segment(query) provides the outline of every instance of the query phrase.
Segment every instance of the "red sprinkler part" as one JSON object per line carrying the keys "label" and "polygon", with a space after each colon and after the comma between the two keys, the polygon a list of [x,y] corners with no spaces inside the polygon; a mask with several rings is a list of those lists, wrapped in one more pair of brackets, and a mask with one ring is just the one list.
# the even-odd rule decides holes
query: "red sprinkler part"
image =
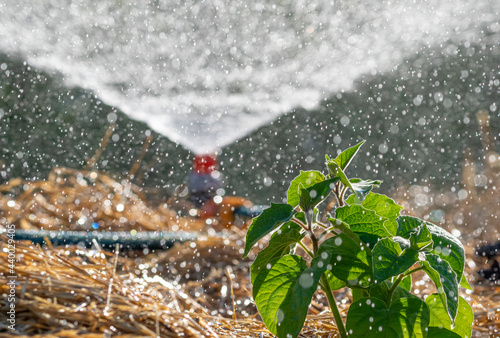
{"label": "red sprinkler part", "polygon": [[194,158],[193,165],[193,171],[198,174],[209,174],[218,169],[218,163],[216,155],[212,154],[207,154],[205,155],[199,155]]}

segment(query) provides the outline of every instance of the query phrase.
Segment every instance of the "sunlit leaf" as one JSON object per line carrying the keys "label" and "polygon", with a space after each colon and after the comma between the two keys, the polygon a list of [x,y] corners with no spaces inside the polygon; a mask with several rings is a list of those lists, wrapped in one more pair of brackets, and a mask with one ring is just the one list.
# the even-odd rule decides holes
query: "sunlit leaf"
{"label": "sunlit leaf", "polygon": [[431,235],[433,243],[432,250],[429,252],[436,254],[444,260],[446,260],[457,275],[458,280],[462,279],[465,263],[465,251],[460,241],[453,235],[441,228],[433,224],[411,216],[401,216],[397,219],[398,225],[397,235],[409,239],[413,233],[418,232],[420,227],[426,226]]}
{"label": "sunlit leaf", "polygon": [[329,160],[331,161],[327,162],[327,166],[329,170],[329,174],[330,178],[338,177],[343,185],[348,187],[352,186],[351,185],[349,180],[342,169],[334,160]]}
{"label": "sunlit leaf", "polygon": [[407,249],[411,247],[411,242],[408,240],[399,236],[396,236],[392,237],[392,240],[399,244],[401,250]]}
{"label": "sunlit leaf", "polygon": [[397,235],[408,239],[413,231],[414,231],[426,221],[424,221],[418,218],[410,216],[399,216],[397,219],[398,228],[397,229]]}
{"label": "sunlit leaf", "polygon": [[364,140],[359,143],[341,152],[333,161],[338,164],[339,167],[343,170],[345,170],[352,160],[357,153],[359,149],[364,143],[365,142]]}
{"label": "sunlit leaf", "polygon": [[[357,244],[361,246],[362,242],[358,234],[354,233],[350,228],[348,224],[339,219],[331,218],[329,217],[328,219],[334,228],[342,231],[343,234],[348,236],[350,238]],[[371,254],[371,250],[368,248],[365,249]],[[336,232],[331,232],[334,233]]]}
{"label": "sunlit leaf", "polygon": [[264,236],[292,218],[294,214],[293,207],[287,204],[276,204],[272,203],[270,207],[264,210],[261,215],[253,219],[252,223],[249,227],[246,236],[246,242],[243,257],[246,257],[250,250],[257,242],[260,239]]}
{"label": "sunlit leaf", "polygon": [[308,211],[313,210],[317,204],[324,200],[335,186],[335,184],[340,180],[337,178],[333,178],[317,183],[310,187],[304,188],[302,184],[298,186],[300,190],[299,194],[300,196],[300,201],[299,203],[303,211]]}
{"label": "sunlit leaf", "polygon": [[353,204],[353,205],[344,206],[336,209],[336,218],[348,224],[353,232],[360,233],[365,233],[375,235],[381,237],[392,237],[393,233],[384,225],[387,219],[379,215],[373,210],[369,210],[360,205]]}
{"label": "sunlit leaf", "polygon": [[320,268],[325,267],[337,278],[344,282],[349,286],[358,286],[367,287],[373,280],[373,275],[371,263],[371,258],[368,252],[345,234],[343,233],[326,240],[321,244],[318,250],[318,254],[311,264],[311,266],[316,265]]}
{"label": "sunlit leaf", "polygon": [[473,290],[464,274],[463,274],[461,279],[460,282],[460,286],[464,288],[469,290]]}
{"label": "sunlit leaf", "polygon": [[368,193],[374,188],[379,187],[382,182],[383,181],[377,180],[364,180],[357,178],[353,178],[349,180],[350,182],[350,187],[353,192],[358,196],[358,200],[363,200]]}
{"label": "sunlit leaf", "polygon": [[[272,234],[271,239],[276,236],[282,235],[293,231],[295,230],[296,231],[300,232],[304,229],[301,226],[293,221],[288,221],[280,227],[279,228],[279,229]],[[296,213],[293,217],[297,216],[297,214]]]}
{"label": "sunlit leaf", "polygon": [[453,331],[461,337],[471,337],[472,332],[473,312],[469,304],[460,296],[459,298],[458,311],[454,327],[452,328],[450,317],[445,306],[441,300],[439,295],[433,294],[427,297],[425,301],[429,308],[431,313],[430,324],[431,327],[444,328]]}
{"label": "sunlit leaf", "polygon": [[[362,202],[362,206],[367,209],[374,211],[379,215],[387,219],[385,226],[393,236],[397,231],[397,219],[400,215],[400,211],[404,208],[396,204],[394,200],[384,195],[370,192],[365,198]],[[352,194],[346,201],[346,203],[351,204],[357,203],[355,198]]]}
{"label": "sunlit leaf", "polygon": [[311,196],[306,188],[301,184],[300,183],[298,188],[299,200],[299,205],[304,212],[305,216],[310,209],[311,201]]}
{"label": "sunlit leaf", "polygon": [[412,276],[410,273],[409,275],[403,278],[400,283],[399,286],[409,292],[411,292],[412,284]]}
{"label": "sunlit leaf", "polygon": [[300,230],[293,229],[280,234],[275,233],[270,240],[268,246],[259,253],[256,258],[251,267],[251,283],[253,284],[258,274],[260,273],[261,269],[265,269],[267,265],[274,260],[287,254],[293,253],[296,245],[306,234],[300,232],[301,228],[297,225]]}
{"label": "sunlit leaf", "polygon": [[417,298],[401,298],[392,302],[389,309],[385,302],[377,298],[372,297],[370,298],[363,298],[356,301],[350,306],[347,317],[346,327],[350,337],[370,337],[379,338],[393,337],[397,338],[402,337],[413,337],[417,338],[426,336],[430,316],[428,307],[423,301]]}
{"label": "sunlit leaf", "polygon": [[374,272],[374,283],[379,283],[393,276],[396,276],[406,271],[414,264],[418,261],[418,253],[416,250],[409,248],[402,251],[399,245],[390,238],[383,238],[375,245],[372,251],[372,255]]}
{"label": "sunlit leaf", "polygon": [[427,224],[422,224],[422,225],[414,229],[415,231],[411,232],[410,237],[410,242],[411,248],[420,251],[431,251],[433,246],[432,236],[426,225]]}
{"label": "sunlit leaf", "polygon": [[442,259],[437,255],[430,253],[426,253],[426,261],[420,262],[426,272],[437,287],[438,294],[443,304],[446,309],[452,324],[454,323],[457,314],[459,297],[458,290],[458,283],[456,275],[448,263],[448,262]]}
{"label": "sunlit leaf", "polygon": [[454,332],[448,329],[444,328],[434,327],[432,326],[428,328],[427,337],[428,338],[464,338],[468,336],[461,336]]}
{"label": "sunlit leaf", "polygon": [[279,337],[297,337],[301,330],[307,314],[308,308],[321,276],[324,270],[317,271],[314,267],[308,268],[305,260],[298,256],[290,255],[286,255],[273,262],[271,269],[262,269],[255,280],[253,288],[253,296],[260,314],[267,327],[271,332]]}
{"label": "sunlit leaf", "polygon": [[300,174],[291,181],[290,186],[287,193],[287,203],[291,205],[292,207],[296,207],[299,203],[299,193],[298,188],[301,183],[305,189],[315,184],[325,180],[325,176],[321,172],[317,171],[301,171]]}
{"label": "sunlit leaf", "polygon": [[328,282],[330,289],[333,291],[341,289],[347,286],[347,284],[336,277],[328,270],[327,269],[324,273]]}
{"label": "sunlit leaf", "polygon": [[[389,280],[384,281],[384,282],[370,286],[369,288],[371,297],[377,297],[387,303],[389,292],[394,283]],[[418,298],[418,297],[410,293],[410,291],[406,288],[408,285],[406,281],[406,286],[401,282],[396,288],[393,293],[391,299],[393,301],[402,298]],[[403,280],[408,280],[408,278],[412,276],[410,275]]]}

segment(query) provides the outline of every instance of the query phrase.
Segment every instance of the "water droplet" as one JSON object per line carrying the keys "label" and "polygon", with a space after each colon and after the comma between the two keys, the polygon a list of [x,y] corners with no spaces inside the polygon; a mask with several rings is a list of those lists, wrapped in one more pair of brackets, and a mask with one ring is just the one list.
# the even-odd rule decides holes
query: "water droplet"
{"label": "water droplet", "polygon": [[314,281],[311,275],[307,274],[302,274],[299,278],[299,283],[302,288],[306,289],[311,287],[312,286],[313,286]]}
{"label": "water droplet", "polygon": [[285,315],[283,311],[284,310],[278,309],[277,314],[277,322],[278,324],[282,323],[285,318]]}

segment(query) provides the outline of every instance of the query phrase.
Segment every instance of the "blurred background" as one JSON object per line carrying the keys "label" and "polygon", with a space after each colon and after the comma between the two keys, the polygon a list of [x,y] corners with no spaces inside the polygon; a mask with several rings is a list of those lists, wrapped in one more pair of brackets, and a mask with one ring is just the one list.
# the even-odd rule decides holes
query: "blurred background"
{"label": "blurred background", "polygon": [[500,31],[498,2],[484,0],[372,2],[350,1],[184,1],[176,3],[160,0],[142,2],[42,0],[36,2],[6,0],[0,6],[0,184],[18,177],[28,180],[44,180],[54,166],[83,169],[109,135],[107,144],[92,168],[127,177],[140,156],[144,157],[134,172],[133,182],[151,192],[153,199],[166,200],[188,176],[194,155],[216,151],[225,185],[225,194],[243,196],[260,205],[283,200],[290,180],[304,169],[323,169],[325,153],[335,157],[337,152],[362,140],[368,140],[348,171],[349,176],[384,180],[379,192],[390,193],[412,213],[474,238],[497,238],[500,197],[496,191],[499,180]]}

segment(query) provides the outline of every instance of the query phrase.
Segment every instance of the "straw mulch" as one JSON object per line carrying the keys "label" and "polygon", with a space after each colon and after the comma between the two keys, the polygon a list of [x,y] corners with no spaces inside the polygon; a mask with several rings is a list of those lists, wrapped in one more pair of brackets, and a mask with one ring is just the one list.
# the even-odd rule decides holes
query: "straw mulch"
{"label": "straw mulch", "polygon": [[81,231],[90,230],[126,231],[185,230],[198,231],[205,227],[205,223],[191,217],[181,217],[164,203],[156,207],[149,205],[141,188],[133,184],[126,178],[117,180],[106,174],[99,172],[57,167],[52,170],[47,180],[41,181],[24,181],[18,178],[13,179],[0,187],[0,225],[14,224],[18,229],[30,230],[34,229],[55,230],[77,230]]}
{"label": "straw mulch", "polygon": [[[252,316],[244,317],[234,312],[230,318],[209,314],[221,304],[200,304],[199,300],[192,297],[188,290],[193,286],[176,283],[145,271],[140,277],[133,272],[135,260],[119,255],[73,247],[44,249],[30,245],[16,243],[17,261],[15,265],[16,285],[16,333],[21,336],[93,337],[112,336],[128,337],[149,336],[174,337],[181,336],[191,337],[270,336],[263,323]],[[310,316],[303,334],[330,337],[336,332],[329,315]],[[9,293],[8,278],[9,273],[7,253],[0,252],[0,294]],[[238,280],[228,272],[229,287],[222,306],[233,306],[238,297],[238,285],[246,276]],[[10,336],[11,332],[7,333],[6,298],[2,296],[0,321],[0,336]],[[216,281],[220,277],[216,272],[206,280]],[[4,248],[7,240],[3,236],[0,242]],[[228,265],[225,271],[233,269]]]}
{"label": "straw mulch", "polygon": [[[47,250],[17,243],[16,250],[18,260],[15,265],[16,283],[16,328],[20,334],[29,336],[42,335],[94,337],[103,335],[176,337],[219,336],[224,334],[224,327],[219,327],[225,320],[209,316],[206,310],[195,301],[178,286],[159,277],[139,277],[121,266],[127,266],[127,258],[102,252],[80,250],[74,247],[68,248],[52,248]],[[0,293],[5,294],[9,291],[6,277],[9,273],[7,266],[7,254],[3,252],[0,255]],[[2,298],[2,310],[0,314],[0,330],[6,332],[6,297]]]}

